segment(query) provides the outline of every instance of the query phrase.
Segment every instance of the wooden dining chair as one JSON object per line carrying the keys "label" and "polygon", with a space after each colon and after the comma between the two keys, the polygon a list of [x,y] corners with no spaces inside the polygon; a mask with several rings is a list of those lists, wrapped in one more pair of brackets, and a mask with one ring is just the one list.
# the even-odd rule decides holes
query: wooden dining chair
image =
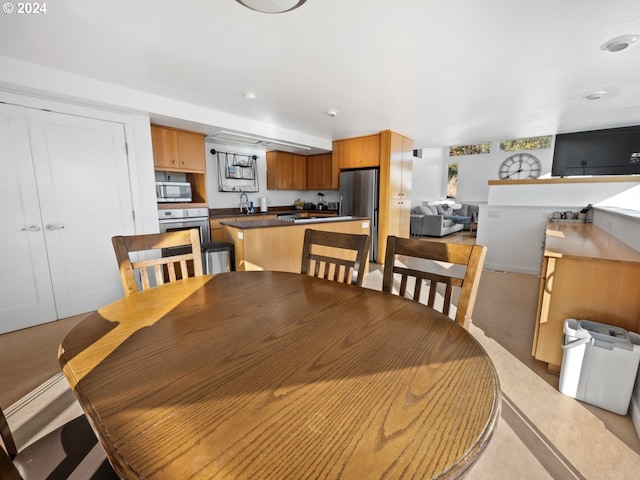
{"label": "wooden dining chair", "polygon": [[87,420],[83,415],[63,425],[24,448],[18,451],[11,431],[4,414],[0,408],[0,437],[5,447],[0,446],[0,479],[5,480],[66,480],[70,478],[102,480],[114,480],[119,478],[113,470],[107,459],[105,454]]}
{"label": "wooden dining chair", "polygon": [[[162,233],[125,236],[114,236],[112,240],[125,293],[125,296],[166,283],[191,276],[199,276],[203,275],[201,247],[198,229],[189,229]],[[168,249],[176,248],[179,254],[144,260],[132,261],[130,254],[136,252]],[[136,271],[139,276],[139,285],[136,277]],[[155,284],[151,282],[151,278],[155,279]],[[187,253],[182,252],[187,249]]]}
{"label": "wooden dining chair", "polygon": [[361,286],[364,279],[364,274],[368,258],[371,240],[369,235],[332,232],[309,229],[305,229],[301,267],[301,273],[303,274],[354,285]]}
{"label": "wooden dining chair", "polygon": [[[400,274],[400,283],[397,287],[399,296],[411,298],[415,301],[420,301],[423,283],[429,286],[427,305],[436,309],[436,294],[440,283],[444,292],[441,312],[448,316],[453,297],[454,287],[460,289],[456,307],[455,321],[466,329],[469,327],[486,253],[486,247],[479,245],[469,245],[446,243],[417,239],[410,239],[388,236],[383,278],[383,291],[393,293],[395,276]],[[412,292],[408,287],[410,278],[414,283]]]}

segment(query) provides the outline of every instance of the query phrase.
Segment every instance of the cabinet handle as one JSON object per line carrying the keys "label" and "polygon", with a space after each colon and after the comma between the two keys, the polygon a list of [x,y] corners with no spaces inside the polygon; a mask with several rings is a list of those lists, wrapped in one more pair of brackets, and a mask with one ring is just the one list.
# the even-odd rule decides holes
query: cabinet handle
{"label": "cabinet handle", "polygon": [[64,226],[60,225],[49,224],[45,227],[48,231],[52,231],[64,229]]}
{"label": "cabinet handle", "polygon": [[38,232],[40,231],[40,227],[37,225],[30,225],[29,227],[25,227],[21,228],[21,231]]}

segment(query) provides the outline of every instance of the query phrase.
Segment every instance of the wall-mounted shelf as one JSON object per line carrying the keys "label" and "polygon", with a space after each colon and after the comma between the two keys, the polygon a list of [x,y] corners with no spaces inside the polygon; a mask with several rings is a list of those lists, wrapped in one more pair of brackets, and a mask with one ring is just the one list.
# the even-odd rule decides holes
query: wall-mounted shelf
{"label": "wall-mounted shelf", "polygon": [[254,155],[229,152],[222,152],[212,149],[211,154],[216,155],[218,172],[218,190],[221,192],[259,192],[257,169],[257,161],[258,157]]}

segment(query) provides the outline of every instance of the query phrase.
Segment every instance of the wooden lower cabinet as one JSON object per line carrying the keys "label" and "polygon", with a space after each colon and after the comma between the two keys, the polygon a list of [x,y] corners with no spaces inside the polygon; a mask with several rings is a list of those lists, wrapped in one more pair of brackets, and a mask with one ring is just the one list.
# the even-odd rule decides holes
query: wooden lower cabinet
{"label": "wooden lower cabinet", "polygon": [[539,300],[532,353],[536,359],[548,363],[550,371],[559,372],[562,360],[563,325],[567,318],[583,319],[621,327],[640,334],[640,253],[591,224],[568,225],[556,225],[548,227],[541,270]]}

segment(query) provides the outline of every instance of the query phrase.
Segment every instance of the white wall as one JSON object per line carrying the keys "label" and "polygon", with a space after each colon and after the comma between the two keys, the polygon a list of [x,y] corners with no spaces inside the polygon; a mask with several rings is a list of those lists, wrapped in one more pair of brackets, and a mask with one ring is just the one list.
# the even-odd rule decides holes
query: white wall
{"label": "white wall", "polygon": [[0,55],[0,88],[9,91],[45,97],[120,111],[141,113],[153,117],[171,119],[172,123],[183,122],[172,126],[189,129],[198,124],[221,127],[299,144],[330,151],[332,147],[332,139],[318,137],[219,111],[170,99],[142,91],[123,87],[113,84],[6,57]]}
{"label": "white wall", "polygon": [[[461,202],[482,204],[488,202],[489,192],[488,180],[499,180],[499,166],[511,155],[522,152],[499,152],[499,141],[492,141],[491,153],[475,155],[448,157],[448,149],[445,149],[443,162],[446,166],[450,163],[457,162],[459,166],[457,200]],[[542,166],[541,176],[550,176],[553,156],[553,145],[552,148],[528,150],[526,152],[538,158]],[[552,138],[552,146],[556,138]]]}
{"label": "white wall", "polygon": [[412,206],[422,205],[423,200],[430,200],[442,198],[446,195],[446,179],[447,173],[446,164],[442,161],[447,149],[443,148],[426,148],[422,150],[422,158],[414,157],[413,161],[412,176],[412,187],[411,200]]}
{"label": "white wall", "polygon": [[637,210],[633,211],[626,208],[596,208],[593,217],[593,224],[612,235],[640,252],[640,203],[635,203]]}
{"label": "white wall", "polygon": [[[257,167],[259,192],[253,192],[247,193],[249,201],[253,201],[258,212],[259,197],[266,196],[268,207],[277,206],[292,206],[297,197],[306,202],[317,203],[319,191],[267,190],[266,177],[266,154],[264,149],[241,146],[233,147],[206,142],[205,145],[207,176],[207,193],[209,208],[215,209],[224,208],[239,208],[240,193],[218,191],[218,165],[216,157],[211,153],[211,149],[221,152],[237,153],[257,156]],[[338,190],[320,190],[325,194],[324,201],[339,201]]]}

